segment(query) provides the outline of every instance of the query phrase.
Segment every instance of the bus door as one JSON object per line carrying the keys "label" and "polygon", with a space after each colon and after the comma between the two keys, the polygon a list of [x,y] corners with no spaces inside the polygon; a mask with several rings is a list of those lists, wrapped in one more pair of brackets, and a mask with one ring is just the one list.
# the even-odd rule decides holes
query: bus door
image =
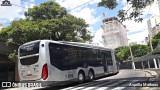
{"label": "bus door", "polygon": [[112,52],[111,51],[107,51],[106,53],[105,51],[105,59],[107,63],[107,65],[108,73],[112,73],[114,69],[113,64],[112,56]]}
{"label": "bus door", "polygon": [[107,64],[106,55],[107,54],[103,53],[103,62],[104,72],[108,73],[106,72],[108,72]]}

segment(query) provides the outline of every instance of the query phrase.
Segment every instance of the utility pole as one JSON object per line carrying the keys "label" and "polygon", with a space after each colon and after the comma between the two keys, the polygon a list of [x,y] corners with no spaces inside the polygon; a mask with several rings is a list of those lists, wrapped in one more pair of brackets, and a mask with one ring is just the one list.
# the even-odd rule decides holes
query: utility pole
{"label": "utility pole", "polygon": [[129,46],[130,52],[132,60],[133,60],[133,56],[130,44]]}
{"label": "utility pole", "polygon": [[151,36],[152,35],[149,35],[149,40],[151,51],[152,53],[153,49],[152,42],[151,39],[152,41]]}
{"label": "utility pole", "polygon": [[[151,40],[151,36],[149,34],[149,43],[150,41],[151,53],[153,50],[152,41]],[[155,68],[157,68],[157,63],[155,58],[153,58],[153,63],[154,61]]]}
{"label": "utility pole", "polygon": [[129,44],[129,48],[132,60],[132,68],[135,69],[135,65],[133,61],[133,54],[132,53],[131,46]]}

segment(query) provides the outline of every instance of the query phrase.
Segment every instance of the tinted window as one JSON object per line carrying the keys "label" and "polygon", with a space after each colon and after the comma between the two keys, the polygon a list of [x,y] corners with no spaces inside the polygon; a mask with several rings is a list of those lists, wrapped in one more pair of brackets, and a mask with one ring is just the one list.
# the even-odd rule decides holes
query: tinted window
{"label": "tinted window", "polygon": [[[75,68],[80,67],[84,67],[84,65],[91,66],[98,66],[102,65],[101,63],[103,59],[103,53],[95,49],[79,47],[67,45],[53,43],[49,43],[50,58],[51,64],[61,70],[77,69]],[[109,64],[112,64],[112,59],[111,52],[108,53],[110,54],[106,54],[106,58],[107,58]]]}
{"label": "tinted window", "polygon": [[112,56],[111,51],[106,51],[108,52],[104,52],[106,53],[106,58],[108,66],[109,65],[113,65]]}
{"label": "tinted window", "polygon": [[20,56],[24,56],[34,54],[39,53],[39,43],[41,42],[38,42],[34,43],[22,46],[20,49]]}
{"label": "tinted window", "polygon": [[35,64],[38,60],[38,56],[32,56],[34,57],[29,57],[21,59],[20,58],[20,63],[23,65],[30,65]]}
{"label": "tinted window", "polygon": [[100,64],[101,65],[103,61],[104,57],[104,55],[102,51],[100,50],[98,50],[98,60]]}
{"label": "tinted window", "polygon": [[58,44],[49,43],[49,47],[50,57],[51,64],[55,66],[60,69],[62,65],[61,66],[62,63],[63,58],[64,60],[64,55],[61,50],[62,50],[62,45]]}

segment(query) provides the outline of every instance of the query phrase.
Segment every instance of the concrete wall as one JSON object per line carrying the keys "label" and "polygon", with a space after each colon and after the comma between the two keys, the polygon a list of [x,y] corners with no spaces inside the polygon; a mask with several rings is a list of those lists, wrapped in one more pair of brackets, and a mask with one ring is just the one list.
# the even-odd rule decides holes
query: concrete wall
{"label": "concrete wall", "polygon": [[12,62],[0,62],[0,81],[14,81],[15,79],[15,64]]}
{"label": "concrete wall", "polygon": [[15,71],[15,63],[8,59],[8,55],[0,54],[0,81],[14,81],[15,79],[15,73],[14,75]]}
{"label": "concrete wall", "polygon": [[9,60],[8,55],[15,50],[18,50],[18,46],[13,44],[12,44],[8,46],[4,43],[5,42],[0,41],[0,81],[14,81],[15,79],[15,63],[13,61]]}

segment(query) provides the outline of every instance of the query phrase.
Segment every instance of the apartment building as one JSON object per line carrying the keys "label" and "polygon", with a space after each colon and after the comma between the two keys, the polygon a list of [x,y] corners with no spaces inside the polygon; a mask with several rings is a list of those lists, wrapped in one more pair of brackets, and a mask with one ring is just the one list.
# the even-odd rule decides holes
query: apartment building
{"label": "apartment building", "polygon": [[160,15],[157,15],[152,17],[147,21],[148,29],[149,37],[154,37],[159,31],[160,33]]}
{"label": "apartment building", "polygon": [[128,44],[127,31],[126,26],[123,25],[118,19],[119,18],[113,17],[109,17],[111,18],[107,18],[103,19],[103,23],[101,27],[102,27],[103,31],[102,38],[104,46],[110,48],[114,49],[120,46],[127,46]]}

